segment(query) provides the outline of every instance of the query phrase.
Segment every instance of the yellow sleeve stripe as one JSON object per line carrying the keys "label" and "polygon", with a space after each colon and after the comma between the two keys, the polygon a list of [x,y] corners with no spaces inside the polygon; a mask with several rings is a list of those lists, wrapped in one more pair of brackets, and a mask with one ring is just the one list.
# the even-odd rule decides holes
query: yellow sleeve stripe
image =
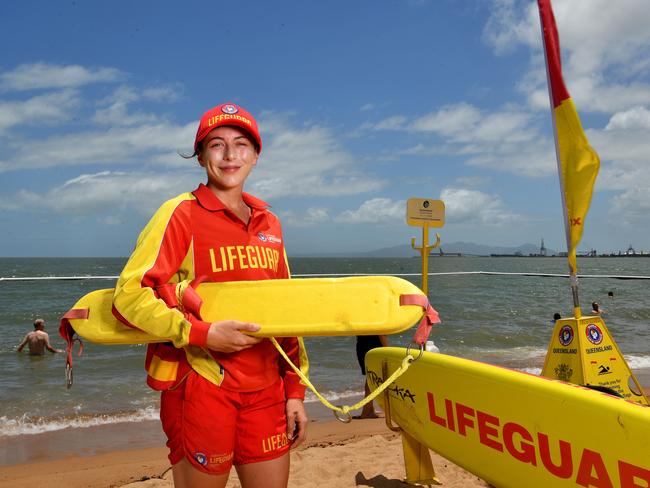
{"label": "yellow sleeve stripe", "polygon": [[[164,302],[156,297],[152,289],[142,284],[145,275],[153,268],[160,254],[162,244],[168,225],[178,206],[184,202],[196,198],[190,193],[184,193],[162,205],[155,214],[140,234],[135,249],[120,276],[117,283],[113,300],[113,304],[120,314],[131,324],[152,335],[171,340],[177,348],[188,344],[191,325],[178,310],[168,308]],[[192,258],[192,252],[187,252],[183,263]]]}

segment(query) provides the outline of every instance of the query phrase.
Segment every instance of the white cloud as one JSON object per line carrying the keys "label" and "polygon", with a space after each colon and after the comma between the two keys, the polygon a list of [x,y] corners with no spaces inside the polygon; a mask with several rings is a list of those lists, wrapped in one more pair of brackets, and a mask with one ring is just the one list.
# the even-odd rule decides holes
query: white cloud
{"label": "white cloud", "polygon": [[405,200],[395,201],[388,198],[373,198],[362,203],[358,209],[354,210],[347,210],[336,216],[334,220],[339,223],[354,224],[370,223],[375,224],[390,223],[394,223],[405,219],[406,205]]}
{"label": "white cloud", "polygon": [[403,116],[397,115],[385,119],[375,124],[373,128],[377,130],[398,130],[402,129],[407,119]]}
{"label": "white cloud", "polygon": [[601,161],[601,170],[597,180],[597,188],[605,190],[625,191],[644,187],[650,187],[650,141],[647,130],[643,129],[631,130],[619,130],[612,129],[600,131],[589,131],[589,138],[592,145],[600,155]]}
{"label": "white cloud", "polygon": [[610,119],[605,129],[606,130],[620,130],[635,129],[650,130],[650,111],[644,107],[640,106],[621,112],[615,113]]}
{"label": "white cloud", "polygon": [[460,185],[464,187],[477,187],[486,185],[490,182],[491,178],[484,176],[463,176],[456,179],[456,182]]}
{"label": "white cloud", "polygon": [[261,131],[265,136],[264,147],[260,160],[252,174],[247,188],[255,194],[267,199],[294,196],[326,196],[331,197],[376,191],[384,187],[386,182],[364,172],[351,153],[344,148],[335,133],[328,127],[314,125],[295,127],[290,124],[287,116],[276,114],[267,114],[260,118]]}
{"label": "white cloud", "polygon": [[183,92],[182,88],[179,84],[178,86],[159,86],[146,88],[141,91],[142,97],[148,100],[164,102],[170,102],[177,101],[182,97],[179,95]]}
{"label": "white cloud", "polygon": [[70,120],[76,108],[80,105],[81,101],[77,92],[73,90],[63,90],[37,96],[21,101],[0,101],[0,134],[13,126],[26,125],[48,127]]}
{"label": "white cloud", "polygon": [[130,126],[149,123],[155,123],[157,117],[152,114],[148,114],[141,112],[130,113],[127,104],[122,102],[116,102],[108,107],[98,110],[93,117],[93,121],[99,124],[114,126]]}
{"label": "white cloud", "polygon": [[521,43],[534,44],[539,32],[539,21],[537,21],[538,31],[530,28],[538,14],[536,4],[528,1],[525,8],[515,0],[496,0],[492,2],[491,15],[483,29],[483,39],[487,44],[492,46],[497,54],[501,55],[509,53]]}
{"label": "white cloud", "polygon": [[646,227],[650,222],[650,203],[650,139],[647,134],[650,127],[650,112],[642,106],[627,111],[619,112],[612,116],[604,130],[588,130],[588,136],[591,143],[601,157],[601,168],[596,183],[596,190],[614,192],[609,201],[610,207],[609,211],[614,221],[626,225],[642,222]]}
{"label": "white cloud", "polygon": [[129,104],[139,100],[144,97],[134,89],[127,86],[120,86],[108,97],[104,101],[100,102],[104,107],[97,110],[93,117],[93,121],[99,124],[115,126],[128,126],[155,123],[157,116],[141,112],[129,112]]}
{"label": "white cloud", "polygon": [[[101,215],[100,220],[111,225],[117,224],[122,217],[115,214],[133,209],[143,215],[149,216],[159,207],[162,202],[184,191],[193,190],[201,179],[201,171],[191,171],[160,173],[151,173],[101,172],[93,174],[85,174],[70,180],[44,193],[36,193],[23,190],[15,194],[0,198],[0,209],[29,211],[51,211],[73,215]],[[109,215],[102,215],[105,211]]]}
{"label": "white cloud", "polygon": [[178,97],[176,91],[170,87],[153,87],[140,90],[130,86],[122,85],[117,88],[110,96],[99,102],[101,108],[97,110],[93,117],[93,121],[99,124],[115,126],[129,126],[155,123],[160,118],[153,114],[140,111],[132,112],[128,107],[134,103],[143,100],[162,102],[175,101]]}
{"label": "white cloud", "polygon": [[0,90],[9,91],[21,91],[37,89],[64,88],[74,88],[91,83],[106,82],[112,82],[124,77],[120,71],[114,68],[88,68],[77,65],[69,65],[65,66],[46,63],[32,63],[21,65],[12,70],[0,74]]}
{"label": "white cloud", "polygon": [[489,194],[475,190],[448,187],[441,191],[440,197],[445,203],[446,223],[471,223],[475,222],[484,225],[500,225],[511,224],[521,219],[519,215],[511,213],[506,209],[499,196]]}
{"label": "white cloud", "polygon": [[614,217],[618,223],[622,222],[626,224],[641,224],[647,226],[650,222],[650,187],[641,185],[628,189],[622,193],[617,195],[612,198],[612,206],[610,210],[610,215]]}
{"label": "white cloud", "polygon": [[[59,134],[33,140],[27,145],[15,137],[2,148],[0,164],[0,172],[85,165],[156,166],[187,168],[197,164],[183,159],[176,152],[190,153],[196,129],[196,121],[180,126],[153,115],[130,111],[130,106],[141,99],[142,95],[133,88],[121,86],[101,102],[105,106],[95,114],[95,121],[107,124],[108,129]],[[247,186],[247,190],[266,199],[307,195],[332,197],[376,191],[386,186],[387,182],[365,172],[351,154],[343,146],[339,137],[328,127],[313,125],[298,127],[291,125],[289,115],[268,114],[260,119],[265,140],[262,156]]]}
{"label": "white cloud", "polygon": [[118,226],[123,225],[126,221],[125,217],[120,216],[110,215],[99,219],[100,223],[106,226]]}
{"label": "white cloud", "polygon": [[[399,155],[452,155],[462,157],[467,164],[532,177],[546,176],[556,171],[553,141],[547,137],[542,136],[540,128],[540,117],[521,108],[508,106],[492,112],[485,111],[467,103],[450,104],[418,117],[405,129],[428,138],[437,137],[441,142],[419,142],[401,151]],[[376,124],[372,127],[377,129],[381,124]]]}
{"label": "white cloud", "polygon": [[536,137],[530,132],[531,115],[519,109],[506,107],[498,111],[485,113],[476,107],[465,103],[445,106],[435,111],[421,116],[412,123],[409,129],[418,132],[430,132],[446,138],[449,142],[464,143],[492,143],[525,142]]}
{"label": "white cloud", "polygon": [[482,117],[479,109],[466,103],[460,103],[460,104],[444,106],[438,110],[424,115],[416,119],[411,125],[411,130],[422,132],[432,132],[458,140],[467,138],[467,134],[472,132],[473,128],[479,123]]}
{"label": "white cloud", "polygon": [[[569,90],[580,110],[587,111],[610,113],[650,103],[650,84],[635,79],[638,75],[647,73],[650,65],[650,11],[646,0],[554,0],[553,6],[561,43],[563,64],[563,74]],[[530,1],[525,4],[512,0],[495,0],[491,17],[485,26],[484,39],[499,55],[523,44],[531,49],[531,71],[519,85],[519,89],[528,99],[531,107],[544,109],[548,107],[548,103],[539,18],[536,5]]]}
{"label": "white cloud", "polygon": [[310,207],[305,212],[301,213],[289,210],[290,211],[281,212],[282,222],[285,227],[312,227],[316,225],[330,220],[329,212],[327,208],[321,207]]}
{"label": "white cloud", "polygon": [[[135,164],[142,165],[178,150],[190,152],[196,128],[196,122],[181,126],[162,122],[126,128],[113,127],[101,132],[87,132],[70,133],[33,140],[27,146],[18,141],[14,141],[5,148],[11,150],[11,156],[6,158],[0,166],[0,170],[31,170],[45,168],[83,165],[114,164],[120,165]],[[178,166],[192,164],[177,156]]]}
{"label": "white cloud", "polygon": [[[457,153],[457,148],[454,146],[446,143],[431,145],[422,143],[418,143],[399,152],[404,155],[420,156],[446,155],[452,155]],[[394,160],[399,158],[393,157]],[[386,159],[390,159],[387,156]]]}

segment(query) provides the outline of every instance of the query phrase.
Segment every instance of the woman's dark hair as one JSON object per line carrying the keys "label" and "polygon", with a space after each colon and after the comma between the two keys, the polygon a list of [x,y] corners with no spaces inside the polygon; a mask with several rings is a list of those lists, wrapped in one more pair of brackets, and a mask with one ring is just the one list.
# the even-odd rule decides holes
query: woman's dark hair
{"label": "woman's dark hair", "polygon": [[203,148],[203,144],[201,140],[197,145],[197,147],[195,151],[190,155],[182,153],[179,151],[176,152],[183,158],[186,159],[193,159],[194,157],[198,157],[199,153],[201,152]]}

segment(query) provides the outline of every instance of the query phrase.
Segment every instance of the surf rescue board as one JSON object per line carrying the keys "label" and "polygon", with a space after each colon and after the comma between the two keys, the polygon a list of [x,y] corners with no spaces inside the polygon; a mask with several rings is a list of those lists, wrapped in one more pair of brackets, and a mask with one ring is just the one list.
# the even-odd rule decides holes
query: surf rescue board
{"label": "surf rescue board", "polygon": [[[423,316],[422,306],[400,304],[400,297],[406,295],[424,295],[415,285],[401,278],[390,276],[363,276],[361,277],[292,279],[214,283],[202,283],[195,289],[203,302],[200,309],[201,318],[206,321],[238,320],[260,325],[260,330],[250,335],[265,337],[336,335],[365,335],[398,333],[411,327]],[[67,319],[77,334],[88,341],[107,344],[131,344],[168,341],[168,339],[151,336],[140,330],[128,327],[116,319],[112,312],[113,288],[91,292],[79,300],[71,310],[87,311],[87,317]]]}
{"label": "surf rescue board", "polygon": [[[503,488],[593,487],[604,488],[638,488],[650,486],[650,408],[624,399],[576,385],[448,355],[425,352],[388,390],[390,418],[406,432],[431,449],[496,487]],[[373,349],[365,357],[368,385],[374,390],[401,364],[407,349],[391,347]],[[377,399],[383,404],[385,398],[381,394]]]}

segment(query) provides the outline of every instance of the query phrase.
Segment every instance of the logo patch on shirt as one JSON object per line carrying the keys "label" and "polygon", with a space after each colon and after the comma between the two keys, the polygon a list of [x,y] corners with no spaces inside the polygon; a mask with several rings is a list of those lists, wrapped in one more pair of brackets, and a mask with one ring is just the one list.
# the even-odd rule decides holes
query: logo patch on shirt
{"label": "logo patch on shirt", "polygon": [[258,238],[263,242],[278,243],[278,244],[282,242],[282,240],[276,236],[271,234],[265,234],[261,232],[258,233]]}

